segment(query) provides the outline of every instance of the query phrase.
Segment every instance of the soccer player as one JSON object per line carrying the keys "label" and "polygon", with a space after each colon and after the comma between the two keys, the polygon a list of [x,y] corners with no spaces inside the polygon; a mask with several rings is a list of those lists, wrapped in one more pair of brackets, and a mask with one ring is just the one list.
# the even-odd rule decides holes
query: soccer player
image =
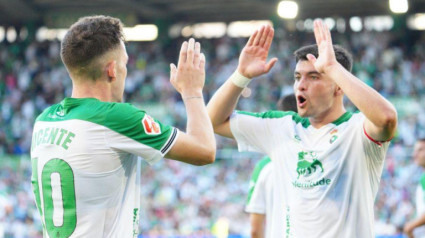
{"label": "soccer player", "polygon": [[164,157],[196,165],[211,164],[215,158],[215,139],[210,120],[207,114],[202,91],[205,79],[205,56],[200,53],[200,44],[191,39],[182,44],[178,65],[171,64],[170,82],[181,95],[187,110],[187,133],[181,132],[175,128],[161,123],[150,116],[144,111],[122,101],[127,70],[126,66],[128,59],[124,42],[122,24],[119,19],[105,16],[83,17],[71,26],[61,44],[61,57],[72,80],[72,96],[48,108],[37,118],[34,126],[31,153],[33,175],[32,180],[36,203],[42,219],[45,237],[134,237],[138,236],[140,196],[140,156],[151,165]]}
{"label": "soccer player", "polygon": [[[272,171],[273,167],[270,162],[271,162],[270,158],[267,156],[256,164],[250,182],[250,186],[249,193],[245,210],[246,212],[250,213],[251,238],[257,238],[270,237],[271,228],[271,216],[273,209],[273,191],[272,182],[273,184]],[[290,94],[280,98],[277,104],[278,110],[287,111],[297,111],[296,99],[294,94]]]}
{"label": "soccer player", "polygon": [[[423,174],[420,179],[420,182],[417,187],[416,192],[416,210],[417,218],[407,223],[404,227],[404,231],[409,238],[413,238],[415,235],[419,237],[425,236],[425,231],[424,227],[425,223],[425,174]],[[416,164],[424,168],[425,168],[425,138],[420,139],[415,143],[413,154],[413,158]],[[415,229],[420,227],[422,229]]]}
{"label": "soccer player", "polygon": [[[385,156],[389,143],[395,132],[397,123],[397,114],[394,106],[373,89],[369,87],[350,73],[352,58],[343,48],[333,46],[329,29],[320,21],[314,21],[314,32],[317,45],[303,47],[295,52],[296,64],[294,75],[294,89],[297,101],[298,113],[269,111],[264,113],[253,113],[234,110],[241,92],[251,79],[268,72],[278,59],[274,58],[267,62],[267,57],[274,33],[270,26],[263,26],[252,35],[241,53],[237,70],[217,91],[208,104],[207,108],[216,133],[231,138],[235,138],[241,151],[256,151],[265,153],[272,159],[273,171],[273,208],[271,237],[374,237],[374,215],[373,206],[379,183]],[[343,104],[344,93],[361,112],[355,114],[346,111]]]}

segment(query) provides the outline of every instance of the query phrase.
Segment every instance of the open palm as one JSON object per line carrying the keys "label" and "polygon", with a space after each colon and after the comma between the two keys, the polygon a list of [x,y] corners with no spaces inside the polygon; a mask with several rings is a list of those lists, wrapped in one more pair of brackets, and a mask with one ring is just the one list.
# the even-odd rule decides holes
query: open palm
{"label": "open palm", "polygon": [[318,56],[317,60],[312,54],[307,55],[308,60],[313,63],[316,70],[320,73],[325,73],[326,69],[333,65],[337,64],[335,53],[333,47],[330,31],[326,24],[319,20],[314,21],[314,33],[316,41],[318,48]]}
{"label": "open palm", "polygon": [[277,60],[277,58],[272,58],[267,64],[267,59],[272,40],[274,35],[274,29],[270,26],[262,26],[259,30],[255,31],[243,49],[239,58],[238,72],[244,76],[250,78],[256,77],[265,73],[269,72]]}

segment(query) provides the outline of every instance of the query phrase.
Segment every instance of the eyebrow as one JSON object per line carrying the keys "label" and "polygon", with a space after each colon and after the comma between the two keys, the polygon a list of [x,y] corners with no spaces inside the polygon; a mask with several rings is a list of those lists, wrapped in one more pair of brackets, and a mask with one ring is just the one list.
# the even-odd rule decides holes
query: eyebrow
{"label": "eyebrow", "polygon": [[[317,71],[310,71],[306,73],[308,74],[306,75],[317,74],[321,74]],[[300,72],[296,71],[295,70],[294,75],[298,74],[302,74]]]}

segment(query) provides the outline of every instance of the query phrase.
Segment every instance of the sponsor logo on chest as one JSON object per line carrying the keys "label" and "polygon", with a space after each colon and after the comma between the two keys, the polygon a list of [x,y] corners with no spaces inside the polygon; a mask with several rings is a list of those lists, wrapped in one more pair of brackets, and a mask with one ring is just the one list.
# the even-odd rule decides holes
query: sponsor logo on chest
{"label": "sponsor logo on chest", "polygon": [[295,180],[291,183],[294,187],[303,188],[312,188],[312,187],[328,185],[331,183],[331,179],[326,178],[322,175],[324,175],[325,169],[322,163],[319,159],[317,153],[313,151],[307,151],[301,150],[303,151],[298,152],[298,157],[296,170],[297,176]]}

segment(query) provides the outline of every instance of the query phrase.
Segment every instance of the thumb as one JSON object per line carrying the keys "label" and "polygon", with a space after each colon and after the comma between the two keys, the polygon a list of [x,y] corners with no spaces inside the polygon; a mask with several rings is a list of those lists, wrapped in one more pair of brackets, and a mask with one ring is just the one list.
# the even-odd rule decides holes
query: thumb
{"label": "thumb", "polygon": [[310,62],[314,65],[317,59],[316,58],[313,54],[307,54],[307,56],[306,56],[309,62]]}
{"label": "thumb", "polygon": [[170,65],[170,80],[173,80],[175,78],[177,71],[177,70],[176,66],[172,63]]}
{"label": "thumb", "polygon": [[278,60],[277,58],[273,58],[266,64],[265,69],[267,74]]}

